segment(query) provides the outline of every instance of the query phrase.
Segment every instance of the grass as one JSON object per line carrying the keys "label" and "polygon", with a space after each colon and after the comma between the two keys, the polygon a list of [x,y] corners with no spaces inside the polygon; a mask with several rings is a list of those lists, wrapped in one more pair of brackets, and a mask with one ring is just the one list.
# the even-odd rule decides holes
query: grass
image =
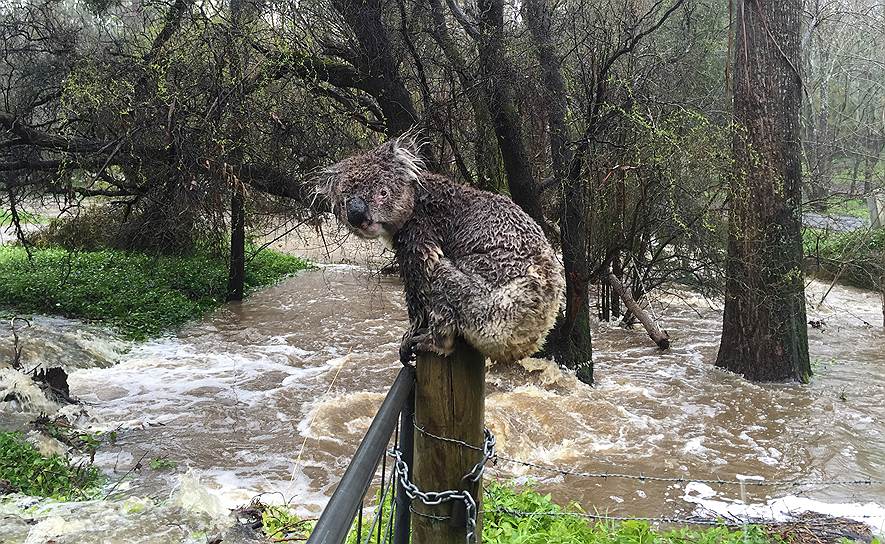
{"label": "grass", "polygon": [[833,277],[838,273],[840,281],[863,288],[879,290],[885,273],[885,228],[871,231],[864,229],[848,232],[836,232],[807,228],[803,232],[803,242],[806,259],[811,261],[813,271],[827,277]]}
{"label": "grass", "polygon": [[[203,252],[188,256],[159,256],[115,250],[72,252],[56,248],[35,249],[30,262],[23,247],[0,246],[0,306],[21,313],[46,313],[99,322],[116,327],[127,339],[140,340],[157,335],[203,315],[225,300],[228,268],[226,259]],[[246,266],[246,288],[252,289],[274,283],[286,276],[310,266],[305,261],[265,249],[257,254]]]}
{"label": "grass", "polygon": [[20,432],[0,432],[0,480],[8,490],[32,496],[49,497],[61,500],[83,500],[93,498],[106,479],[99,470],[90,464],[79,466],[71,464],[67,459],[57,455],[45,457],[33,446],[25,440]]}
{"label": "grass", "polygon": [[869,209],[867,203],[864,199],[847,199],[842,198],[833,200],[827,208],[827,214],[834,216],[848,216],[866,220],[869,220]]}
{"label": "grass", "polygon": [[[519,489],[514,485],[491,482],[485,486],[482,540],[484,544],[786,544],[779,536],[770,534],[758,526],[749,526],[746,531],[719,526],[703,529],[658,530],[647,523],[638,521],[610,522],[593,521],[581,516],[584,512],[575,504],[564,507],[554,503],[550,495],[543,495],[529,487]],[[304,540],[313,525],[299,519],[283,507],[266,506],[262,514],[264,534],[274,539]],[[379,527],[387,530],[391,509],[390,497],[385,500],[384,514],[376,525],[376,532],[369,540],[374,542]],[[361,534],[363,541],[369,536],[373,513],[364,515]],[[356,544],[356,528],[354,523],[346,542]]]}
{"label": "grass", "polygon": [[564,507],[554,503],[550,495],[543,495],[529,488],[520,490],[512,486],[492,483],[486,486],[483,525],[483,542],[489,544],[544,544],[548,543],[629,544],[781,544],[782,540],[755,526],[748,527],[746,532],[721,526],[704,529],[659,530],[642,521],[608,522],[589,520],[580,515],[584,512],[575,504]]}

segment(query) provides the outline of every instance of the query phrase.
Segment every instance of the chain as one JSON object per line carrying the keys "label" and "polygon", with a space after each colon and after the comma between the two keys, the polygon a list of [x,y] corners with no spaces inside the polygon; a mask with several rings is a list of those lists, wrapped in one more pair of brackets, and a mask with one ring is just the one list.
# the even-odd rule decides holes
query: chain
{"label": "chain", "polygon": [[495,437],[487,427],[484,431],[484,442],[481,450],[483,454],[480,460],[463,479],[468,479],[473,482],[478,482],[481,478],[485,469],[486,464],[491,460],[495,458],[496,454],[495,449],[496,441]]}
{"label": "chain", "polygon": [[[406,495],[413,500],[417,499],[427,506],[436,506],[448,501],[463,501],[466,511],[466,540],[468,544],[476,543],[477,504],[472,495],[467,491],[450,490],[439,492],[422,492],[408,477],[409,470],[408,466],[402,458],[402,453],[398,448],[393,448],[387,453],[395,459],[394,470],[396,476]],[[465,478],[473,477],[472,470]],[[478,472],[481,476],[482,469]]]}

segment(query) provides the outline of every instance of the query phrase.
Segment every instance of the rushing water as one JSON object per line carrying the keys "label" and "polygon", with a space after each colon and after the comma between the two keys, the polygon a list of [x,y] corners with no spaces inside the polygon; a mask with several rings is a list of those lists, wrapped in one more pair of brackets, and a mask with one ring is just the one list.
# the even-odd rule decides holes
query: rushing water
{"label": "rushing water", "polygon": [[[99,342],[97,329],[79,329],[77,323],[52,318],[34,320],[35,332],[22,338],[33,360],[65,353],[72,394],[87,402],[91,428],[120,430],[117,443],[104,449],[95,460],[120,483],[112,501],[40,506],[26,515],[13,505],[0,506],[0,541],[43,542],[48,535],[60,542],[204,542],[207,532],[220,531],[226,510],[262,494],[265,501],[288,501],[304,515],[315,516],[330,496],[398,369],[396,350],[406,322],[399,282],[357,266],[337,265],[310,270],[218,311],[174,335],[132,347],[127,353],[111,335]],[[688,292],[660,295],[654,304],[673,340],[673,349],[660,353],[640,329],[624,330],[610,323],[597,326],[594,337],[596,386],[587,387],[545,361],[533,360],[489,369],[486,423],[497,436],[498,451],[508,457],[588,471],[734,480],[737,475],[758,475],[770,480],[885,479],[885,346],[880,299],[873,294],[839,285],[817,306],[826,285],[817,281],[809,283],[809,319],[824,320],[823,329],[808,329],[815,376],[810,385],[755,385],[714,367],[722,311]],[[560,501],[577,500],[587,510],[627,516],[689,515],[738,507],[738,488],[568,476],[501,462],[488,473],[488,478],[530,480]],[[752,488],[749,497],[757,506],[774,497],[791,496],[784,508],[810,507],[835,512],[840,504],[872,524],[885,524],[885,484],[866,486],[836,486]],[[178,462],[175,472],[148,470],[147,461],[161,456]],[[24,520],[30,516],[41,522],[33,527]],[[228,535],[227,542],[246,538]]]}

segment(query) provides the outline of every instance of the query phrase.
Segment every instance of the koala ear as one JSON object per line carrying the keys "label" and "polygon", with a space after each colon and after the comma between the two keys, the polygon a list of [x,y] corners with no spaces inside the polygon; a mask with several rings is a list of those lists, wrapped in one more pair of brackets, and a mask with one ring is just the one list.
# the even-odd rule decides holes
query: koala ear
{"label": "koala ear", "polygon": [[389,158],[401,175],[406,178],[414,182],[418,182],[421,174],[425,167],[423,160],[420,156],[420,152],[422,144],[414,132],[410,131],[403,135],[386,143],[382,146],[383,152],[389,154]]}
{"label": "koala ear", "polygon": [[339,176],[342,170],[340,162],[316,172],[311,184],[311,196],[310,208],[315,209],[323,208],[327,209],[331,209],[335,196],[338,192],[339,180]]}

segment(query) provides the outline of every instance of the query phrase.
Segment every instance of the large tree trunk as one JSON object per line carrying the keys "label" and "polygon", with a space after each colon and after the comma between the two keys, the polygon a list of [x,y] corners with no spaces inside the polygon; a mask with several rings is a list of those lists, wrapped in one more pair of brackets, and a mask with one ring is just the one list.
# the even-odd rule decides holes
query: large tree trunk
{"label": "large tree trunk", "polygon": [[399,72],[398,65],[388,32],[382,20],[382,8],[380,0],[333,0],[332,4],[355,34],[360,48],[355,58],[349,59],[366,78],[376,82],[377,89],[373,89],[372,95],[376,98],[385,119],[387,135],[392,137],[404,133],[417,123],[418,117],[410,94]]}
{"label": "large tree trunk", "polygon": [[503,0],[477,0],[477,10],[480,15],[478,47],[480,71],[486,93],[490,111],[507,177],[511,198],[536,221],[547,230],[540,203],[539,187],[533,175],[523,136],[522,122],[519,114],[511,69],[505,55],[503,8]]}
{"label": "large tree trunk", "polygon": [[808,351],[800,226],[801,180],[798,126],[800,102],[800,79],[796,68],[799,58],[799,0],[756,0],[744,3],[738,11],[734,80],[734,113],[736,124],[743,129],[736,132],[734,143],[735,173],[731,186],[726,295],[722,337],[716,365],[741,374],[754,381],[808,380],[811,374]]}
{"label": "large tree trunk", "polygon": [[535,43],[546,99],[552,166],[555,178],[562,190],[560,230],[566,281],[566,312],[557,322],[556,326],[548,341],[548,349],[560,364],[576,370],[579,380],[589,384],[593,382],[592,343],[590,325],[589,291],[590,269],[588,258],[588,240],[586,218],[586,187],[581,178],[582,168],[581,157],[575,157],[570,143],[573,139],[566,120],[568,116],[567,90],[560,68],[561,62],[551,35],[551,10],[547,0],[528,0],[524,5],[523,13]]}

